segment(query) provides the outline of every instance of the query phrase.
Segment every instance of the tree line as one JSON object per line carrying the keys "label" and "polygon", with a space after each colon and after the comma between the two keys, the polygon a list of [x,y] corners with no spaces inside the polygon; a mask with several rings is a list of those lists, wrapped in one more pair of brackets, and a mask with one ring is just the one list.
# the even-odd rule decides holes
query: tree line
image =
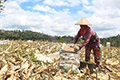
{"label": "tree line", "polygon": [[114,36],[106,38],[102,38],[100,39],[101,43],[101,44],[105,46],[106,44],[106,42],[110,42],[111,44],[111,46],[118,47],[120,47],[120,34],[116,35],[118,36]]}
{"label": "tree line", "polygon": [[[5,39],[14,40],[20,40],[18,39],[25,40],[46,40],[54,42],[62,42],[71,43],[73,41],[74,37],[70,36],[51,36],[43,33],[30,31],[31,30],[21,30],[23,31],[19,30],[10,31],[6,30],[0,30],[0,36],[1,40]],[[100,38],[101,42],[101,44],[105,46],[106,44],[106,42],[111,42],[111,46],[118,47],[120,47],[120,35],[116,35],[118,36],[114,36],[107,38]],[[84,41],[81,39],[79,39],[78,43],[82,43]]]}
{"label": "tree line", "polygon": [[25,40],[34,40],[32,41],[37,40],[45,40],[57,42],[67,42],[68,43],[72,41],[73,39],[73,37],[69,36],[62,36],[64,37],[58,36],[52,36],[42,33],[38,32],[34,32],[30,30],[21,30],[23,31],[19,30],[10,31],[6,30],[0,30],[0,38],[3,39],[16,40],[20,40],[18,39]]}

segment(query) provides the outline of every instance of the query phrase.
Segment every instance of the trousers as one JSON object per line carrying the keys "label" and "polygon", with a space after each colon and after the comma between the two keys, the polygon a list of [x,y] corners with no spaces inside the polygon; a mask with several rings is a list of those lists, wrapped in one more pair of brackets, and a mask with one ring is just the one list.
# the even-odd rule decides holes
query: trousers
{"label": "trousers", "polygon": [[88,62],[90,61],[90,58],[91,50],[93,50],[95,63],[96,63],[96,67],[99,67],[100,65],[100,47],[98,46],[85,46],[85,61]]}

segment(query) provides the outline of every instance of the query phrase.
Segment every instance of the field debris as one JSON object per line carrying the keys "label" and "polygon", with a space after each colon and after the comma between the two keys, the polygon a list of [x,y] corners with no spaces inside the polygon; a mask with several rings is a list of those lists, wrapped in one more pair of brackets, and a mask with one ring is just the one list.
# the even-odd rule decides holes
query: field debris
{"label": "field debris", "polygon": [[119,64],[119,60],[107,59],[106,62],[106,64],[110,64],[110,65],[114,66]]}
{"label": "field debris", "polygon": [[[96,80],[96,78],[99,80],[110,80],[108,79],[115,80],[120,80],[120,50],[119,48],[111,47],[110,48],[106,47],[102,47],[101,57],[102,55],[100,70],[98,71],[96,76],[96,69],[91,75],[87,65],[86,67],[81,69],[79,73],[75,74],[72,74],[72,68],[68,69],[68,72],[66,72],[62,69],[58,68],[60,67],[59,63],[60,59],[59,52],[63,44],[63,43],[54,42],[42,41],[31,41],[29,42],[20,40],[12,41],[8,41],[10,42],[5,44],[0,44],[0,80]],[[84,61],[84,55],[85,57],[84,48],[80,51],[79,52],[79,56],[80,60]],[[91,57],[91,62],[95,63],[94,62],[94,57]],[[111,58],[111,54],[112,52],[112,56]],[[92,56],[94,55],[92,54],[91,54]]]}

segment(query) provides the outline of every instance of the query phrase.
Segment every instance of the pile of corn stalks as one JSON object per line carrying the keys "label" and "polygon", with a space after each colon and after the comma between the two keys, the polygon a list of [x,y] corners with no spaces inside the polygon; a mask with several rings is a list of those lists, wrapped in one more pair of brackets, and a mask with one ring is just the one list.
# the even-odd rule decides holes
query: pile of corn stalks
{"label": "pile of corn stalks", "polygon": [[[71,74],[71,68],[67,73],[63,70],[59,69],[59,59],[57,60],[54,59],[52,63],[47,62],[45,63],[36,59],[34,55],[35,53],[40,54],[46,55],[56,53],[54,52],[59,52],[59,51],[61,48],[63,43],[54,42],[42,41],[23,41],[19,40],[15,41],[8,41],[8,43],[2,44],[0,44],[0,80],[97,80],[95,79],[102,80],[110,80],[108,79],[115,80],[119,80],[120,78],[120,48],[116,48],[112,47],[108,48],[106,47],[102,47],[101,56],[101,64],[100,71],[97,71],[97,75],[95,69],[93,74],[90,74],[90,72],[87,66],[81,70],[79,74]],[[79,52],[80,56],[80,58],[83,62],[84,60],[84,48]],[[91,56],[91,62],[94,62],[94,58],[92,53]]]}

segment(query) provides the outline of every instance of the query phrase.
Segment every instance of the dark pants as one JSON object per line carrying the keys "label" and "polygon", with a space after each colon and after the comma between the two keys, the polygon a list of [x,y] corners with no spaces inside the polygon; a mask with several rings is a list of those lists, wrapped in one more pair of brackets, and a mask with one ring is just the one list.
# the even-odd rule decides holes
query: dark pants
{"label": "dark pants", "polygon": [[96,67],[99,67],[100,65],[100,47],[98,46],[85,46],[85,61],[88,62],[90,61],[90,54],[92,49],[93,49],[94,57],[96,65]]}

